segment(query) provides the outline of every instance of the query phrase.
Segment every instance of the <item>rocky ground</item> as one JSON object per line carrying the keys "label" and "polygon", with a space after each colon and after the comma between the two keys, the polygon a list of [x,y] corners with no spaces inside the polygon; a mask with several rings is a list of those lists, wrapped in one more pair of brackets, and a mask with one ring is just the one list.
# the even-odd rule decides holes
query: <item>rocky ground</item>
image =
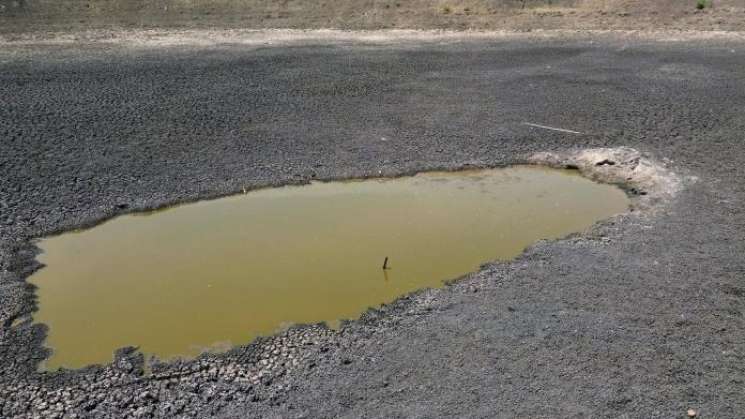
{"label": "rocky ground", "polygon": [[[685,417],[689,408],[700,418],[740,418],[745,416],[745,257],[744,163],[745,43],[737,34],[659,34],[597,33],[537,35],[473,34],[307,33],[294,43],[295,33],[269,32],[215,42],[212,36],[133,37],[86,43],[3,42],[0,55],[0,417],[513,417],[660,418]],[[190,361],[156,364],[144,373],[142,356],[132,349],[121,349],[114,364],[75,371],[36,373],[44,356],[44,326],[33,324],[34,292],[23,280],[36,268],[33,237],[91,224],[120,213],[226,194],[267,185],[383,174],[389,176],[436,168],[491,167],[518,162],[576,167],[592,178],[623,184],[634,202],[633,211],[600,224],[585,234],[537,244],[512,263],[492,263],[447,288],[417,292],[332,332],[322,326],[298,327],[229,352]],[[528,123],[574,131],[552,131]]]}

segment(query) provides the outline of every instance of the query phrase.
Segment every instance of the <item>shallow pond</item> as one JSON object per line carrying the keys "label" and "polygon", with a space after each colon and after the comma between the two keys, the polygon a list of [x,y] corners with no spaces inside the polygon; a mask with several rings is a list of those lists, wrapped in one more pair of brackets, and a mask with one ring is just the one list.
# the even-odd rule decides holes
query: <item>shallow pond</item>
{"label": "shallow pond", "polygon": [[[296,323],[328,322],[332,327],[341,319],[357,318],[364,310],[424,287],[433,287],[475,270],[484,262],[514,258],[527,246],[540,239],[561,237],[585,229],[600,220],[625,211],[629,200],[619,188],[595,183],[571,171],[519,166],[504,169],[425,173],[410,177],[322,183],[258,190],[242,195],[188,204],[154,212],[120,216],[90,229],[40,239],[41,262],[47,265],[29,279],[37,288],[39,310],[33,318],[50,326],[46,345],[55,351],[44,368],[76,367],[112,361],[115,348],[132,345],[161,358],[196,355],[206,350],[221,350]],[[388,269],[382,269],[386,256]]]}

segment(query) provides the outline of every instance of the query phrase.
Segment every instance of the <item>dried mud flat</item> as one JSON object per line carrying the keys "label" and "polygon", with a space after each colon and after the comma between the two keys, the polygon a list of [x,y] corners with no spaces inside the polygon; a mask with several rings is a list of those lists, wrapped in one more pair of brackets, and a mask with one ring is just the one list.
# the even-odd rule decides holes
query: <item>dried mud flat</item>
{"label": "dried mud flat", "polygon": [[[0,414],[4,417],[623,417],[681,417],[692,407],[700,417],[737,418],[745,411],[741,393],[745,370],[743,348],[745,299],[742,196],[743,152],[739,146],[745,121],[735,105],[745,98],[743,45],[736,38],[700,40],[695,44],[631,40],[609,33],[606,38],[461,39],[456,42],[305,42],[254,48],[232,44],[108,45],[101,49],[32,44],[15,46],[0,53],[0,96],[15,98],[0,109],[0,133],[3,140],[0,231]],[[633,199],[632,211],[596,225],[591,231],[561,240],[538,242],[514,262],[490,264],[444,288],[414,293],[332,331],[320,325],[300,326],[225,353],[182,362],[156,363],[144,374],[142,355],[123,348],[113,364],[55,373],[35,372],[44,355],[44,326],[32,324],[33,292],[23,280],[37,267],[32,238],[92,223],[117,214],[238,192],[243,189],[321,179],[400,175],[424,170],[498,166],[526,163],[575,168],[594,180],[622,185]]]}

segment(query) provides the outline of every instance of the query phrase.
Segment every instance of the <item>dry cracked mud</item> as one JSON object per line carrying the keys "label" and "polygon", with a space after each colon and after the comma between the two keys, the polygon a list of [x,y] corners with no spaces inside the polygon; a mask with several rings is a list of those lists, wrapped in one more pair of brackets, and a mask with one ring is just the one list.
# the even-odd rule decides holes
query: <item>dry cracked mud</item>
{"label": "dry cracked mud", "polygon": [[[0,336],[0,417],[683,417],[691,407],[701,417],[740,418],[745,412],[742,390],[745,377],[745,283],[743,187],[745,152],[742,148],[745,46],[738,38],[659,41],[610,35],[459,39],[446,42],[305,42],[269,47],[236,44],[118,45],[4,44],[0,57]],[[26,277],[37,268],[33,238],[94,223],[122,213],[230,194],[246,189],[320,179],[402,175],[426,170],[505,166],[516,162],[576,168],[592,179],[622,185],[632,199],[632,211],[600,223],[584,234],[534,244],[512,263],[491,263],[442,289],[419,291],[332,330],[319,325],[298,326],[225,353],[144,367],[142,356],[129,347],[118,351],[115,363],[73,371],[38,373],[36,367],[45,356],[45,327],[29,321],[36,304]]]}

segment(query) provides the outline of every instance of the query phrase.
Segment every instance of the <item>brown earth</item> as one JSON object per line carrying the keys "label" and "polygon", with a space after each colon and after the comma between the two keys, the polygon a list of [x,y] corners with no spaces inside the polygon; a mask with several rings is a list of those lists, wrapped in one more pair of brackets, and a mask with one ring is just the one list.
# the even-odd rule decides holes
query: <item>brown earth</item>
{"label": "brown earth", "polygon": [[705,0],[706,6],[701,10],[697,9],[698,0],[394,0],[147,0],[0,0],[0,33],[63,32],[84,30],[169,28],[177,29],[230,28],[309,28],[365,29],[402,28],[421,29],[524,30],[544,29],[693,30],[719,30],[734,31],[745,30],[745,0]]}

